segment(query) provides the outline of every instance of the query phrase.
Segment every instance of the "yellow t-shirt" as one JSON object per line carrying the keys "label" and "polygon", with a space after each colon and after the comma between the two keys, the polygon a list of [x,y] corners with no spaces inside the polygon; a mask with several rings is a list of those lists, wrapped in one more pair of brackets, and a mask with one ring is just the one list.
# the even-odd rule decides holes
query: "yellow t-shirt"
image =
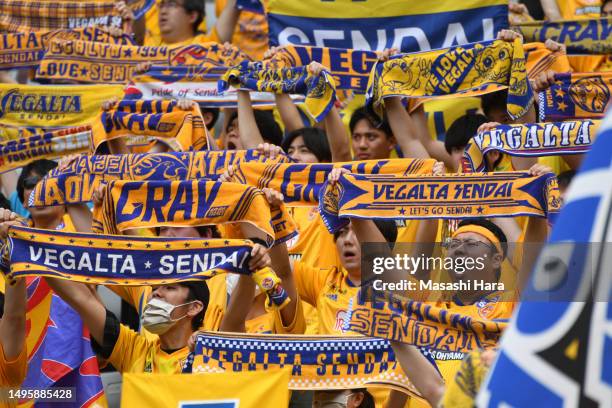
{"label": "yellow t-shirt", "polygon": [[557,0],[557,5],[559,9],[562,19],[591,18],[596,18],[600,16],[601,0]]}
{"label": "yellow t-shirt", "polygon": [[26,345],[24,341],[20,354],[12,360],[7,360],[5,356],[2,344],[0,342],[0,387],[19,387],[25,378],[27,371],[27,354]]}
{"label": "yellow t-shirt", "polygon": [[120,373],[148,373],[171,374],[181,373],[183,365],[189,353],[188,347],[184,347],[169,354],[161,349],[159,338],[152,339],[147,337],[132,330],[126,326],[121,325],[118,339],[108,360]]}
{"label": "yellow t-shirt", "polygon": [[334,267],[327,269],[313,267],[297,260],[293,265],[293,271],[298,293],[303,300],[316,308],[318,318],[319,334],[344,334],[342,329],[348,317],[347,312],[350,299],[357,295],[359,287],[350,282],[346,270]]}
{"label": "yellow t-shirt", "polygon": [[328,231],[323,222],[316,207],[291,207],[289,211],[295,222],[299,233],[298,237],[287,244],[290,257],[295,261],[300,261],[308,265],[319,268],[325,268],[340,267],[340,260],[332,234]]}
{"label": "yellow t-shirt", "polygon": [[[231,41],[231,43],[239,48],[254,60],[262,60],[265,52],[268,48],[268,24],[265,14],[260,14],[249,11],[241,11]],[[215,10],[217,18],[220,16],[228,0],[216,0],[215,5]]]}
{"label": "yellow t-shirt", "polygon": [[[436,304],[439,307],[443,307],[451,311],[476,318],[485,319],[502,322],[507,321],[511,316],[515,306],[514,302],[504,302],[498,301],[500,293],[492,293],[482,299],[474,304],[468,305],[464,305],[451,302],[440,302]],[[445,382],[448,384],[452,381],[466,353],[456,352],[434,351],[433,356]]]}
{"label": "yellow t-shirt", "polygon": [[[150,46],[151,45],[162,45],[161,35],[158,24],[159,24],[159,11],[158,0],[152,6],[145,14],[145,32],[144,45]],[[198,31],[205,32],[207,31],[206,20],[204,18],[198,27]]]}

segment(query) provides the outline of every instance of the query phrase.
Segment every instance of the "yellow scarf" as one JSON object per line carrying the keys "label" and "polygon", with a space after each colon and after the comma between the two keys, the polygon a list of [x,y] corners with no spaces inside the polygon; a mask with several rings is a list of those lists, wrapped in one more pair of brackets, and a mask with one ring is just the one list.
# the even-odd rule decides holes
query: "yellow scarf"
{"label": "yellow scarf", "polygon": [[528,43],[524,44],[524,48],[526,61],[526,67],[529,79],[534,80],[542,73],[549,70],[552,70],[556,72],[567,72],[572,71],[569,60],[566,54],[559,51],[554,52],[546,48],[545,44],[537,42],[535,43]]}
{"label": "yellow scarf", "polygon": [[99,114],[100,108],[103,102],[113,98],[120,98],[122,94],[122,87],[115,85],[78,86],[66,85],[51,85],[45,86],[13,84],[0,84],[0,125],[16,127],[38,128],[48,130],[63,127],[86,125],[91,125]]}
{"label": "yellow scarf", "polygon": [[520,40],[516,39],[513,43],[499,40],[468,44],[445,49],[408,54],[404,54],[376,64],[370,75],[366,97],[366,103],[369,109],[379,117],[383,117],[384,98],[394,96],[413,98],[441,98],[458,95],[465,96],[475,96],[508,88],[507,111],[512,118],[522,117],[527,111],[533,96],[527,77],[523,47]]}
{"label": "yellow scarf", "polygon": [[568,54],[587,54],[606,55],[612,53],[612,31],[610,27],[612,24],[612,17],[607,18],[591,19],[583,19],[556,21],[538,21],[526,22],[515,25],[514,28],[523,35],[525,41],[532,41],[545,42],[548,38],[560,43],[566,45]]}
{"label": "yellow scarf", "polygon": [[[116,1],[110,0],[68,1],[46,0],[3,0],[0,4],[0,31],[16,32],[39,31],[46,31],[60,29],[69,29],[96,25],[105,26],[121,26],[121,20],[115,7]],[[140,18],[152,4],[152,0],[137,0],[129,3],[129,7],[134,13],[135,19]]]}
{"label": "yellow scarf", "polygon": [[367,87],[368,77],[371,70],[378,58],[377,52],[350,49],[292,45],[288,45],[280,48],[277,54],[270,60],[265,62],[268,67],[276,69],[306,66],[314,61],[318,62],[329,69],[338,90],[352,90],[358,93],[365,93]]}
{"label": "yellow scarf", "polygon": [[80,127],[68,128],[45,133],[42,135],[35,135],[24,138],[4,141],[0,142],[0,173],[8,171],[25,166],[33,161],[40,159],[52,159],[71,154],[82,153],[86,152],[90,149],[91,129],[85,126]]}
{"label": "yellow scarf", "polygon": [[558,73],[554,75],[555,82],[544,91],[539,93],[538,97],[539,101],[538,105],[540,121],[558,121],[572,119],[599,119],[604,117],[607,109],[611,105],[612,81],[612,72],[595,72],[591,73]]}
{"label": "yellow scarf", "polygon": [[393,389],[419,397],[420,395],[401,369],[388,342],[383,340],[354,336],[344,337],[322,336],[281,335],[204,332],[197,336],[193,355],[188,359],[183,372],[192,373],[235,372],[257,371],[264,373],[269,370],[291,369],[289,388],[293,390],[322,390],[360,388],[368,386],[380,386]]}
{"label": "yellow scarf", "polygon": [[49,31],[47,32],[10,33],[0,34],[0,69],[32,68],[37,66],[44,55],[44,51],[50,42],[55,39],[68,40],[83,40],[122,45],[136,45],[128,34],[122,34],[115,36],[110,34],[107,29],[95,27]]}
{"label": "yellow scarf", "polygon": [[241,222],[248,222],[268,235],[270,244],[275,235],[271,220],[270,209],[262,192],[256,188],[232,183],[201,180],[173,181],[114,181],[108,186],[102,206],[94,207],[94,220],[92,228],[93,232],[117,234],[128,229],[167,226],[195,226]]}
{"label": "yellow scarf", "polygon": [[507,323],[498,322],[464,315],[423,302],[414,301],[374,291],[370,297],[360,293],[353,300],[349,306],[348,314],[350,318],[346,321],[345,330],[352,331],[363,335],[412,344],[418,347],[455,352],[468,352],[479,349],[495,347]]}
{"label": "yellow scarf", "polygon": [[257,91],[294,94],[301,94],[306,96],[305,105],[313,119],[318,122],[322,121],[332,107],[336,99],[335,83],[329,72],[324,71],[319,75],[315,76],[308,72],[307,67],[300,67],[276,69],[267,69],[260,63],[252,63],[246,61],[228,70],[219,82],[219,91],[226,91],[230,85],[239,88],[244,88]]}
{"label": "yellow scarf", "polygon": [[435,160],[431,159],[385,159],[383,160],[374,160],[327,164],[327,163],[312,164],[294,163],[268,163],[242,162],[237,169],[233,180],[241,183],[255,186],[261,189],[266,187],[275,189],[283,194],[285,204],[292,206],[317,206],[320,189],[327,180],[329,174],[333,168],[342,167],[354,173],[387,175],[396,174],[404,175],[415,174],[431,174]]}
{"label": "yellow scarf", "polygon": [[207,147],[208,135],[198,104],[193,104],[190,110],[185,111],[178,108],[175,101],[158,101],[122,101],[114,108],[108,111],[102,111],[98,120],[94,122],[92,129],[93,135],[93,149],[97,149],[101,143],[120,137],[131,136],[139,136],[147,140],[156,139],[165,143],[171,148],[178,151],[187,150],[202,150]]}
{"label": "yellow scarf", "polygon": [[167,63],[169,56],[169,47],[143,47],[131,45],[117,45],[104,43],[73,40],[68,41],[56,39],[50,42],[36,73],[36,78],[70,80],[88,83],[125,84],[129,81],[137,64],[145,62],[162,63]]}
{"label": "yellow scarf", "polygon": [[64,169],[54,169],[36,186],[29,200],[29,206],[45,206],[87,202],[92,200],[92,192],[103,182],[108,183],[115,180],[185,180],[206,178],[214,180],[224,173],[229,165],[237,165],[242,162],[259,161],[265,161],[269,163],[290,161],[286,155],[280,155],[272,162],[255,150],[176,152],[138,154],[81,156],[73,161]]}
{"label": "yellow scarf", "polygon": [[421,219],[425,218],[446,219],[469,217],[501,217],[527,215],[546,217],[550,213],[558,212],[560,207],[559,191],[556,177],[551,173],[532,178],[527,172],[500,172],[498,173],[464,174],[449,174],[442,176],[421,176],[403,177],[391,175],[366,175],[350,174],[342,175],[339,181],[333,187],[329,184],[322,188],[319,203],[319,209],[322,217],[330,231],[334,232],[347,223],[350,217],[377,219]]}
{"label": "yellow scarf", "polygon": [[591,145],[595,138],[600,121],[583,120],[585,121],[575,121],[518,125],[500,125],[489,131],[479,134],[471,139],[466,147],[462,161],[463,172],[480,172],[487,171],[484,157],[488,151],[499,151],[512,156],[534,156],[538,157],[556,155],[579,154],[585,153],[590,150]]}

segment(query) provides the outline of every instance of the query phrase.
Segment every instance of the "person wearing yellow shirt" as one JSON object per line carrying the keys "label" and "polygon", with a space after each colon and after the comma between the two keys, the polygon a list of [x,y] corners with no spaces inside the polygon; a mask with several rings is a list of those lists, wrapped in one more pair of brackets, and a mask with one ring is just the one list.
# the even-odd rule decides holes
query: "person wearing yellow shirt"
{"label": "person wearing yellow shirt", "polygon": [[[89,286],[76,282],[46,277],[47,282],[58,295],[78,312],[89,329],[94,350],[103,358],[107,360],[120,372],[143,373],[161,373],[165,374],[180,373],[189,352],[188,342],[193,332],[201,326],[209,301],[209,289],[205,282],[200,281],[179,283],[154,286],[141,317],[142,324],[149,332],[159,335],[154,339],[150,339],[121,324],[115,315],[107,310],[99,298],[95,296]],[[251,251],[250,270],[258,270],[269,265],[270,260],[266,248],[256,243]]]}
{"label": "person wearing yellow shirt", "polygon": [[118,2],[116,6],[124,22],[124,27],[134,26],[137,39],[144,38],[144,46],[158,46],[169,45],[178,46],[198,43],[213,42],[223,43],[231,40],[240,13],[235,6],[236,0],[228,0],[226,6],[209,34],[199,32],[198,30],[206,15],[203,0],[159,0],[154,6],[158,13],[157,27],[147,27],[149,35],[145,35],[145,18],[134,23],[134,14],[124,1]]}

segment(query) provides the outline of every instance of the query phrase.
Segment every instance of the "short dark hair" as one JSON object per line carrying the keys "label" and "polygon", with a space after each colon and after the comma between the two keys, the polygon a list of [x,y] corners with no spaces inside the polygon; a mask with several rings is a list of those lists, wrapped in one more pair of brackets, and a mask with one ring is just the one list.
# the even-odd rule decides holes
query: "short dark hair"
{"label": "short dark hair", "polygon": [[374,399],[372,395],[367,389],[363,388],[359,389],[355,389],[351,390],[352,392],[356,393],[360,392],[363,393],[364,397],[361,403],[358,408],[375,408],[375,403]]}
{"label": "short dark hair", "polygon": [[[258,129],[263,139],[275,145],[281,146],[283,136],[281,128],[275,120],[272,111],[268,110],[256,110],[253,111]],[[234,112],[227,123],[229,124],[238,117],[238,112]]]}
{"label": "short dark hair", "polygon": [[186,300],[188,302],[192,301],[197,300],[201,301],[203,305],[203,309],[197,315],[193,317],[191,323],[193,332],[197,330],[202,326],[204,318],[209,302],[210,294],[209,289],[205,281],[189,281],[187,282],[179,282],[178,284],[185,287],[189,288],[189,293]]}
{"label": "short dark hair", "polygon": [[488,122],[487,118],[484,115],[475,113],[468,113],[456,119],[451,125],[446,132],[444,143],[446,151],[450,154],[453,148],[457,148],[461,149],[465,148],[472,137],[476,135],[479,127],[484,123]]}
{"label": "short dark hair", "polygon": [[476,218],[472,219],[466,219],[461,221],[458,225],[459,228],[463,226],[474,225],[486,228],[487,229],[494,234],[499,241],[503,252],[502,255],[505,258],[507,254],[508,248],[507,238],[505,234],[502,229],[495,224],[489,220],[484,218]]}
{"label": "short dark hair", "polygon": [[572,180],[576,173],[576,171],[574,170],[569,170],[559,174],[557,177],[558,181],[558,186],[561,188],[567,188],[570,184]]}
{"label": "short dark hair", "polygon": [[183,5],[184,10],[188,13],[195,12],[197,13],[197,17],[195,21],[192,26],[194,34],[198,32],[198,28],[201,23],[204,19],[206,15],[204,3],[204,0],[184,0]]}
{"label": "short dark hair", "polygon": [[481,104],[484,115],[488,118],[493,110],[501,110],[505,112],[507,109],[507,102],[508,92],[507,88],[502,90],[482,95],[481,98]]}
{"label": "short dark hair", "polygon": [[205,107],[207,108],[201,108],[201,112],[203,113],[207,113],[207,112],[212,114],[212,119],[210,123],[206,125],[207,129],[209,130],[213,129],[218,119],[220,113],[220,109],[218,108],[209,108]]}
{"label": "short dark hair", "polygon": [[317,158],[319,162],[326,163],[331,162],[331,152],[326,133],[322,129],[314,127],[305,127],[300,129],[295,130],[286,136],[281,145],[284,151],[287,152],[291,144],[296,138],[301,136],[304,140],[304,144]]}
{"label": "short dark hair", "polygon": [[36,175],[42,178],[51,170],[57,167],[57,163],[47,159],[39,159],[28,164],[23,168],[17,182],[17,190],[18,196],[23,205],[25,204],[24,191],[27,187],[29,189],[35,186],[32,176]]}
{"label": "short dark hair", "polygon": [[393,137],[393,133],[389,124],[385,116],[379,126],[374,125],[376,122],[368,112],[365,107],[361,107],[356,109],[351,116],[349,123],[349,126],[351,134],[352,135],[357,124],[360,120],[364,119],[368,121],[371,126],[375,127],[384,133],[388,138]]}
{"label": "short dark hair", "polygon": [[[398,232],[397,227],[395,220],[375,219],[373,221],[376,226],[383,236],[388,243],[394,243],[397,239]],[[342,230],[341,228],[333,233],[334,242],[336,242]]]}
{"label": "short dark hair", "polygon": [[9,209],[7,210],[12,210],[10,202],[2,192],[0,192],[0,208]]}

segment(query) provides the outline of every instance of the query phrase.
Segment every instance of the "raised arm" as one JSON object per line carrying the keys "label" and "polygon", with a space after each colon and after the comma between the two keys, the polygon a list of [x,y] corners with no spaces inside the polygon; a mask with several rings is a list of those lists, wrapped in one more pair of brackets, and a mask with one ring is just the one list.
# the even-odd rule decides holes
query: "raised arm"
{"label": "raised arm", "polygon": [[249,91],[242,90],[238,90],[238,125],[240,133],[240,139],[245,149],[251,149],[256,147],[260,144],[265,143],[257,125],[252,105]]}
{"label": "raised arm", "polygon": [[217,34],[219,44],[220,43],[231,42],[236,25],[238,21],[240,15],[240,11],[236,7],[236,0],[228,0],[222,12],[217,20],[213,29]]}

